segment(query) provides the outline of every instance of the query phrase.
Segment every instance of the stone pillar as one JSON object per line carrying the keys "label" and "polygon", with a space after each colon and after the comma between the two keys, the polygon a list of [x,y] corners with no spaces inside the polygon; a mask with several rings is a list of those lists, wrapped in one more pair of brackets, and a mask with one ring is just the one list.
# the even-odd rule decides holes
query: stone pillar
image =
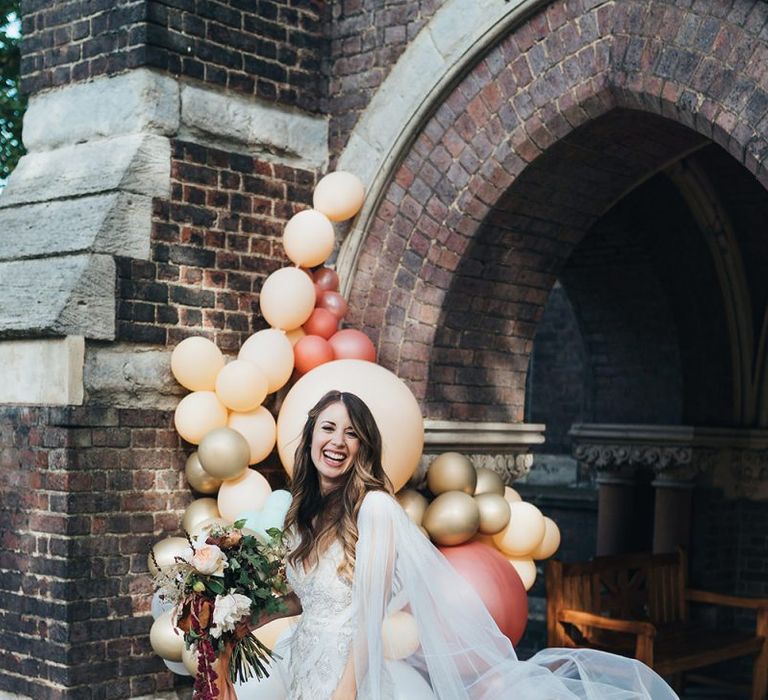
{"label": "stone pillar", "polygon": [[620,471],[600,473],[596,479],[599,491],[598,500],[598,525],[596,551],[597,556],[625,553],[632,549],[632,541],[635,522],[635,497],[636,477],[633,469],[625,469]]}
{"label": "stone pillar", "polygon": [[693,449],[680,447],[668,461],[658,463],[654,469],[655,478],[652,484],[655,492],[654,505],[653,551],[657,553],[671,552],[680,547],[689,550],[690,540],[693,490],[699,471],[693,461]]}

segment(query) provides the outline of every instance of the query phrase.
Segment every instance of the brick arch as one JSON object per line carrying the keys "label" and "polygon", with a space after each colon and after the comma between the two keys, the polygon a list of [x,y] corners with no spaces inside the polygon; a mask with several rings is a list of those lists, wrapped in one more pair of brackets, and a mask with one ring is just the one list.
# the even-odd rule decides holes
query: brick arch
{"label": "brick arch", "polygon": [[[631,1],[589,7],[590,3],[556,2],[515,30],[488,53],[435,110],[389,183],[362,245],[352,288],[353,319],[378,342],[381,360],[409,382],[430,413],[428,385],[437,328],[444,318],[444,306],[471,244],[485,228],[492,227],[505,198],[514,198],[534,185],[548,154],[560,145],[580,151],[580,129],[608,114],[646,113],[645,126],[653,120],[655,129],[680,129],[680,148],[665,148],[647,159],[636,143],[624,143],[624,153],[638,164],[619,187],[616,181],[591,212],[567,221],[558,239],[571,246],[595,217],[656,171],[710,139],[727,150],[766,186],[768,175],[764,163],[768,147],[763,119],[768,107],[765,81],[757,67],[768,61],[768,43],[758,35],[768,19],[768,8],[757,2],[737,2],[725,13],[719,3],[698,2],[693,9],[668,3]],[[549,281],[531,292],[539,306],[545,297]],[[546,268],[563,259],[562,250],[539,262]],[[566,198],[568,177],[560,173],[558,196]],[[535,316],[517,324],[535,323]],[[521,353],[530,351],[523,339]],[[545,278],[553,270],[538,271]]]}

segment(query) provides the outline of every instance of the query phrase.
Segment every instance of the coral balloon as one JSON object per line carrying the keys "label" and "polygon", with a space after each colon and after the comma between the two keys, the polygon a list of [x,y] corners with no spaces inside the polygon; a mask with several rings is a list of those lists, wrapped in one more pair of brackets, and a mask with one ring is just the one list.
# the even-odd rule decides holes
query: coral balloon
{"label": "coral balloon", "polygon": [[186,509],[182,518],[182,529],[190,534],[196,526],[206,520],[213,518],[219,518],[220,515],[215,498],[205,498],[195,499]]}
{"label": "coral balloon", "polygon": [[324,291],[338,291],[339,287],[339,278],[337,273],[333,269],[326,267],[322,267],[314,272],[313,277],[316,287]]}
{"label": "coral balloon", "polygon": [[216,345],[205,337],[191,337],[183,340],[174,348],[171,357],[171,370],[173,375],[182,386],[193,391],[213,391],[217,374],[225,364],[224,356]]}
{"label": "coral balloon", "polygon": [[324,213],[310,208],[296,214],[286,224],[283,237],[283,244],[287,257],[297,265],[305,267],[313,267],[322,263],[328,258],[333,251],[335,240],[335,235],[332,223]]}
{"label": "coral balloon", "polygon": [[556,552],[560,545],[561,539],[561,535],[558,526],[553,520],[548,517],[544,517],[545,527],[545,533],[541,542],[529,555],[532,559],[539,560],[546,559],[552,556]]}
{"label": "coral balloon", "polygon": [[530,590],[535,582],[537,574],[536,566],[533,560],[529,558],[509,558],[508,560],[520,578],[526,591]]}
{"label": "coral balloon", "polygon": [[189,545],[186,539],[182,537],[171,537],[160,541],[153,546],[152,551],[148,557],[148,569],[153,576],[157,575],[158,571],[158,567],[162,568],[175,563],[175,558],[181,555]]}
{"label": "coral balloon", "polygon": [[326,309],[322,308],[315,308],[307,321],[302,327],[304,331],[307,335],[312,335],[319,336],[327,340],[337,332],[339,321],[335,315]]}
{"label": "coral balloon", "polygon": [[262,403],[266,397],[269,386],[268,379],[262,370],[256,365],[244,359],[238,359],[223,367],[217,376],[215,390],[218,398],[228,409],[236,411],[246,412],[254,409]]}
{"label": "coral balloon", "polygon": [[262,508],[271,494],[271,488],[267,480],[258,472],[252,469],[247,469],[241,476],[224,482],[219,490],[217,500],[219,511],[224,519],[232,523],[236,520],[238,515],[249,508],[258,510]]}
{"label": "coral balloon", "polygon": [[483,534],[491,535],[499,532],[505,528],[509,522],[511,515],[509,503],[500,495],[496,493],[482,493],[474,497],[478,506],[480,517],[479,532]]}
{"label": "coral balloon", "polygon": [[206,435],[200,443],[198,450],[198,458],[204,470],[213,477],[224,480],[234,479],[242,475],[248,466],[250,457],[250,447],[243,435],[229,427],[223,427],[212,431]]}
{"label": "coral balloon", "polygon": [[323,364],[333,361],[334,357],[332,347],[326,339],[316,335],[307,335],[298,341],[294,348],[294,362],[296,370],[301,374],[305,374],[316,368]]}
{"label": "coral balloon", "polygon": [[[286,336],[291,344],[291,348],[293,349],[298,341],[306,335],[306,334],[302,327],[286,332]],[[293,362],[294,360],[292,351],[291,356],[292,365],[291,363],[292,370],[293,372]]]}
{"label": "coral balloon", "polygon": [[317,300],[317,307],[327,309],[332,313],[340,320],[344,318],[348,311],[348,304],[345,298],[340,293],[333,291],[325,291]]}
{"label": "coral balloon", "polygon": [[226,408],[213,391],[198,391],[185,396],[177,406],[174,416],[174,422],[176,429],[182,438],[193,444],[199,444],[203,437],[212,430],[226,425],[228,413]]}
{"label": "coral balloon", "polygon": [[472,496],[460,491],[450,491],[441,494],[430,503],[423,516],[422,525],[429,533],[432,540],[439,545],[457,545],[468,541],[478,532],[480,521],[480,515],[477,503]]}
{"label": "coral balloon", "polygon": [[193,452],[187,459],[185,465],[185,475],[188,483],[191,488],[200,493],[207,494],[215,494],[218,490],[223,480],[214,477],[207,473],[203,468],[198,458],[197,452]]}
{"label": "coral balloon", "polygon": [[384,656],[389,659],[402,659],[412,655],[419,648],[420,644],[416,620],[410,613],[400,610],[389,615],[383,620],[381,633],[382,637]]}
{"label": "coral balloon", "polygon": [[382,434],[383,446],[383,465],[396,491],[402,487],[414,472],[420,461],[424,440],[423,418],[417,401],[406,385],[390,371],[373,363],[356,360],[340,360],[321,365],[301,378],[292,388],[283,402],[278,419],[278,449],[281,460],[288,474],[292,474],[294,455],[309,409],[329,390],[349,391],[360,397],[370,409]]}
{"label": "coral balloon", "polygon": [[229,415],[228,427],[239,432],[247,440],[250,450],[250,457],[249,464],[255,464],[264,460],[274,448],[276,439],[276,426],[274,416],[265,408],[261,406],[254,411],[246,413],[233,413]]}
{"label": "coral balloon", "polygon": [[505,486],[500,475],[496,472],[488,468],[480,467],[476,469],[477,475],[477,482],[474,494],[476,496],[487,493],[497,494],[503,497],[505,492]]}
{"label": "coral balloon", "polygon": [[470,495],[474,494],[477,481],[477,473],[471,461],[463,455],[457,452],[447,452],[438,456],[429,466],[427,473],[427,485],[430,491],[436,495],[449,491],[461,491]]}
{"label": "coral balloon", "polygon": [[257,366],[266,376],[268,384],[267,392],[272,393],[283,387],[291,377],[294,361],[290,333],[295,333],[296,331],[285,332],[278,329],[265,329],[252,334],[242,345],[238,355],[238,360],[245,360]]}
{"label": "coral balloon", "polygon": [[287,267],[276,270],[265,281],[261,289],[259,301],[262,314],[264,318],[273,328],[286,330],[290,330],[301,326],[309,317],[315,306],[316,297],[314,284],[311,278],[300,269],[293,267]]}
{"label": "coral balloon", "polygon": [[402,508],[413,522],[417,525],[421,525],[423,520],[424,513],[428,505],[427,499],[420,493],[413,489],[403,489],[398,493],[396,497]]}
{"label": "coral balloon", "polygon": [[353,217],[362,206],[365,194],[364,186],[358,177],[351,173],[343,171],[338,171],[327,174],[319,181],[313,193],[313,205],[315,209],[322,212],[332,221],[343,221]]}
{"label": "coral balloon", "polygon": [[479,542],[470,542],[462,545],[450,547],[439,547],[440,550],[461,576],[471,584],[480,597],[503,634],[511,640],[513,645],[518,643],[526,627],[528,612],[528,602],[525,589],[518,575],[507,559],[497,551]]}
{"label": "coral balloon", "polygon": [[357,359],[372,362],[376,362],[376,349],[373,343],[367,335],[360,331],[355,329],[343,329],[332,335],[329,341],[333,350],[335,359]]}
{"label": "coral balloon", "polygon": [[160,615],[154,622],[150,630],[150,643],[154,651],[162,658],[169,661],[180,662],[182,659],[182,651],[185,645],[183,634],[174,624],[173,615],[173,611],[169,611]]}
{"label": "coral balloon", "polygon": [[510,521],[505,529],[494,535],[494,542],[499,549],[509,556],[517,558],[529,558],[531,553],[539,546],[545,536],[545,525],[544,518],[539,509],[532,504],[521,501],[510,503]]}

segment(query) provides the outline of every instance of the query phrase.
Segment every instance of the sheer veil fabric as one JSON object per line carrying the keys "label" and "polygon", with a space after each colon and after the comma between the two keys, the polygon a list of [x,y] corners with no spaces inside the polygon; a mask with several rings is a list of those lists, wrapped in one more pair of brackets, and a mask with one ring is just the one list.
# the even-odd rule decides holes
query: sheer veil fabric
{"label": "sheer veil fabric", "polygon": [[635,660],[592,650],[546,649],[527,661],[519,661],[509,640],[503,636],[475,591],[455,570],[414,524],[392,497],[383,492],[367,493],[359,514],[355,572],[352,594],[353,635],[352,644],[359,700],[392,700],[391,679],[384,656],[381,630],[383,617],[400,609],[409,612],[416,618],[421,648],[405,660],[431,684],[433,695],[440,700],[562,700],[670,700],[679,697],[655,672]]}

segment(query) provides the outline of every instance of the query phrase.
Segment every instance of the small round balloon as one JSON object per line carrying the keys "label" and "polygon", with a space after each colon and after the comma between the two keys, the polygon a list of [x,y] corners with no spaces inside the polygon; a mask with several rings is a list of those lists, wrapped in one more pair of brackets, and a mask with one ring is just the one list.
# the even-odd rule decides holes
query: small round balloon
{"label": "small round balloon", "polygon": [[360,331],[355,329],[344,329],[337,332],[329,338],[329,342],[332,348],[335,359],[357,359],[372,362],[376,362],[376,349],[373,343],[367,335]]}
{"label": "small round balloon", "polygon": [[417,401],[406,385],[390,371],[376,364],[357,360],[340,360],[321,365],[302,377],[291,389],[284,400],[278,418],[278,449],[281,461],[288,474],[292,474],[295,451],[309,411],[325,393],[331,390],[347,391],[355,394],[367,404],[382,434],[383,447],[382,464],[396,491],[411,477],[419,463],[424,442],[423,418]]}
{"label": "small round balloon", "polygon": [[212,430],[227,425],[228,410],[213,391],[196,391],[184,397],[177,406],[174,416],[174,422],[176,429],[183,439],[193,444],[199,444],[205,435]]}
{"label": "small round balloon", "polygon": [[238,355],[238,360],[245,360],[257,366],[266,375],[268,386],[267,393],[272,393],[283,387],[289,380],[293,371],[293,354],[290,333],[295,333],[298,329],[287,333],[278,329],[265,329],[252,334],[242,345]]}
{"label": "small round balloon", "polygon": [[410,613],[400,610],[389,615],[383,620],[381,633],[382,637],[384,656],[389,659],[397,660],[406,658],[416,652],[420,645],[418,630],[415,618]]}
{"label": "small round balloon", "polygon": [[327,309],[332,313],[340,320],[344,318],[348,311],[348,304],[346,300],[340,293],[333,291],[325,291],[317,300],[317,307]]}
{"label": "small round balloon", "polygon": [[510,503],[510,520],[507,526],[501,531],[494,535],[494,541],[499,549],[509,556],[517,558],[529,558],[531,553],[539,546],[545,536],[545,525],[544,518],[539,509],[531,503],[521,502]]}
{"label": "small round balloon", "polygon": [[521,497],[517,491],[511,487],[505,485],[504,492],[504,499],[511,503],[523,501]]}
{"label": "small round balloon", "polygon": [[197,452],[199,461],[204,470],[213,477],[222,480],[236,479],[248,468],[250,457],[250,445],[240,432],[228,427],[222,427],[209,432],[201,441]]}
{"label": "small round balloon", "polygon": [[264,460],[274,448],[276,439],[276,425],[274,417],[265,407],[261,406],[254,411],[243,413],[232,412],[229,417],[228,426],[242,435],[248,443],[250,450],[250,457],[249,464],[256,464]]}
{"label": "small round balloon", "polygon": [[223,518],[231,523],[235,522],[239,514],[250,508],[258,510],[262,508],[271,494],[271,488],[267,480],[258,472],[252,469],[248,469],[240,477],[224,482],[219,490],[217,500],[219,512]]}
{"label": "small round balloon", "polygon": [[[302,327],[300,327],[287,332],[286,333],[286,338],[290,341],[292,349],[294,348],[296,344],[301,338],[305,337],[306,334]],[[293,370],[293,351],[291,354],[291,373]]]}
{"label": "small round balloon", "polygon": [[193,452],[188,457],[185,464],[185,476],[190,487],[197,492],[205,494],[215,494],[218,490],[223,480],[214,477],[207,473],[203,468],[198,458],[197,452]]}
{"label": "small round balloon", "polygon": [[205,534],[206,538],[214,528],[219,529],[229,526],[230,522],[220,517],[210,517],[198,522],[188,531],[190,536],[193,538],[201,537]]}
{"label": "small round balloon", "polygon": [[300,269],[295,267],[286,267],[277,270],[268,276],[262,287],[259,299],[260,307],[263,317],[274,329],[291,330],[300,326],[308,319],[315,306],[316,297],[314,284],[311,278]]}
{"label": "small round balloon", "polygon": [[158,567],[161,568],[174,564],[177,556],[181,555],[189,545],[186,539],[182,537],[170,537],[156,543],[153,547],[151,552],[148,556],[148,567],[150,572],[154,577],[158,572]]}
{"label": "small round balloon", "polygon": [[545,527],[545,533],[541,542],[530,554],[531,559],[540,560],[546,559],[554,555],[560,545],[561,539],[561,535],[557,525],[550,517],[544,517]]}
{"label": "small round balloon", "polygon": [[337,273],[333,269],[326,267],[322,267],[314,272],[313,277],[316,287],[323,291],[338,291],[339,287],[339,278]]}
{"label": "small round balloon", "polygon": [[508,560],[515,570],[522,582],[526,591],[530,590],[535,582],[537,574],[536,567],[534,561],[529,558],[509,558]]}
{"label": "small round balloon", "polygon": [[300,374],[305,374],[319,366],[334,360],[334,356],[332,348],[327,340],[317,335],[307,335],[299,340],[294,348],[294,360],[295,368]]}
{"label": "small round balloon", "polygon": [[440,550],[461,576],[470,583],[480,597],[501,631],[515,645],[519,642],[526,627],[528,615],[528,601],[525,589],[517,573],[505,557],[496,550],[479,542],[471,542],[461,545],[449,547],[440,547]]}
{"label": "small round balloon", "polygon": [[362,206],[365,194],[364,186],[358,177],[351,173],[343,171],[337,171],[328,174],[319,181],[313,193],[313,205],[315,209],[322,212],[332,221],[343,221],[353,217]]}
{"label": "small round balloon", "polygon": [[213,391],[217,374],[225,364],[224,356],[216,345],[208,339],[203,337],[190,337],[181,341],[174,349],[171,356],[171,370],[173,375],[182,386],[193,391]]}
{"label": "small round balloon", "polygon": [[216,394],[220,401],[230,410],[244,412],[252,410],[262,404],[268,392],[269,384],[267,376],[257,365],[243,359],[238,359],[223,367],[216,378]]}
{"label": "small round balloon", "polygon": [[215,499],[206,497],[194,500],[186,509],[182,518],[182,529],[190,534],[194,527],[205,520],[212,518],[218,518],[220,515]]}
{"label": "small round balloon", "polygon": [[428,505],[427,499],[420,493],[413,489],[402,489],[397,493],[396,498],[405,512],[416,525],[421,525],[423,520],[424,513]]}
{"label": "small round balloon", "polygon": [[319,336],[327,340],[333,336],[338,329],[339,320],[335,315],[326,309],[320,308],[316,308],[302,328],[307,335],[312,335]]}
{"label": "small round balloon", "polygon": [[433,494],[438,495],[448,491],[461,491],[470,495],[474,494],[477,481],[477,473],[471,461],[465,456],[457,452],[446,452],[437,457],[429,466],[427,473],[427,486]]}
{"label": "small round balloon", "polygon": [[497,494],[503,497],[505,492],[505,486],[501,477],[497,472],[487,468],[480,467],[476,469],[477,475],[477,482],[474,494],[479,495],[487,493]]}
{"label": "small round balloon", "polygon": [[150,630],[150,643],[154,651],[162,658],[169,661],[177,662],[181,662],[182,658],[182,651],[185,644],[183,634],[174,624],[173,615],[173,610],[162,614],[154,621]]}
{"label": "small round balloon", "polygon": [[459,491],[449,491],[439,495],[428,506],[423,517],[422,524],[429,533],[432,540],[439,545],[457,545],[468,541],[478,532],[480,517],[478,506],[473,497],[466,493]]}
{"label": "small round balloon", "polygon": [[335,235],[332,223],[324,213],[313,209],[308,209],[295,214],[286,225],[283,237],[283,245],[286,255],[294,264],[304,267],[312,267],[322,264],[330,255],[333,251],[335,240]]}
{"label": "small round balloon", "polygon": [[490,535],[496,534],[505,528],[509,522],[511,515],[509,503],[500,494],[486,492],[474,497],[478,506],[480,517],[479,533]]}

